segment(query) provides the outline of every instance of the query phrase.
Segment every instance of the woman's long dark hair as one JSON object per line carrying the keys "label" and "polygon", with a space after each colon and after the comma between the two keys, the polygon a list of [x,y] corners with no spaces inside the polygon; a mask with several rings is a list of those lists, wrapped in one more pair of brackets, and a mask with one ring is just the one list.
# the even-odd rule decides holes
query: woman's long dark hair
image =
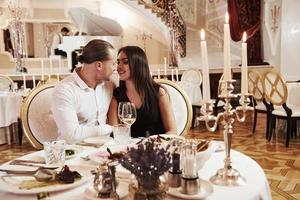
{"label": "woman's long dark hair", "polygon": [[[119,49],[118,54],[119,56],[120,52],[122,52],[126,54],[128,60],[130,71],[130,76],[133,82],[136,89],[142,100],[143,104],[142,104],[145,109],[150,112],[157,112],[155,108],[158,106],[158,98],[159,94],[158,89],[161,86],[155,82],[152,78],[150,74],[150,71],[146,54],[145,53],[140,47],[134,46],[126,46]],[[126,81],[120,81],[120,88],[125,89],[126,89],[125,82]]]}

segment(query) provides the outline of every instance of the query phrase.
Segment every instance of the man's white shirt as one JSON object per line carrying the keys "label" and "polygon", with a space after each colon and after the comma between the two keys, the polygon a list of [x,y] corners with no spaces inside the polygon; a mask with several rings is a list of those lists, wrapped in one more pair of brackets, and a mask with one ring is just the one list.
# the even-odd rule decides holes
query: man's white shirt
{"label": "man's white shirt", "polygon": [[69,144],[77,143],[88,137],[96,136],[109,133],[112,131],[111,126],[106,124],[107,118],[107,114],[112,97],[114,85],[113,82],[105,81],[97,85],[95,89],[89,88],[84,81],[80,78],[75,69],[74,72],[57,84],[53,93],[52,110],[54,118],[58,128],[59,135],[59,139],[64,139]]}

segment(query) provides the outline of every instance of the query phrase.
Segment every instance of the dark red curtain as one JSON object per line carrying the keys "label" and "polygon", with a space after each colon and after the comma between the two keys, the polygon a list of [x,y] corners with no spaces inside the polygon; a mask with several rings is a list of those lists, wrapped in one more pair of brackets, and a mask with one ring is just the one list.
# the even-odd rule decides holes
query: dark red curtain
{"label": "dark red curtain", "polygon": [[242,38],[243,32],[247,32],[248,65],[260,65],[265,64],[262,59],[262,52],[261,33],[260,29],[261,23],[260,14],[261,16],[261,0],[228,0],[228,11],[230,18],[230,22],[229,20],[230,25],[231,37],[234,41],[240,41]]}

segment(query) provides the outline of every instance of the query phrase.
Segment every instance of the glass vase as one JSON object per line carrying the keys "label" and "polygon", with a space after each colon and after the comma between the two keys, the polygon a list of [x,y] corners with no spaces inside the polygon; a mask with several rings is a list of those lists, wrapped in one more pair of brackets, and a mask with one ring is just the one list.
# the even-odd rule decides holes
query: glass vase
{"label": "glass vase", "polygon": [[[132,180],[130,184],[129,185],[129,193],[130,199],[135,200],[162,200],[166,198],[167,192],[166,192],[168,188],[167,184],[164,182],[162,182],[158,179],[157,181],[149,180],[144,180],[143,182],[139,182],[136,180]],[[151,182],[153,183],[151,187],[149,184]]]}

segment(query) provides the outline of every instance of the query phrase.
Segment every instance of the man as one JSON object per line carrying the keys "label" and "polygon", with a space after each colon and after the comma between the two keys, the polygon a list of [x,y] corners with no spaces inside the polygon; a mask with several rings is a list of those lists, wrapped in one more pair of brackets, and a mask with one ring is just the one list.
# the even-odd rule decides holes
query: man
{"label": "man", "polygon": [[59,139],[64,139],[69,144],[73,144],[81,141],[86,138],[101,135],[106,135],[112,132],[112,127],[106,124],[107,118],[107,114],[112,96],[114,85],[113,83],[108,81],[110,76],[112,73],[116,58],[116,54],[112,45],[105,41],[101,40],[91,40],[84,48],[83,52],[78,58],[79,62],[83,63],[83,67],[76,68],[72,74],[57,84],[53,93],[53,99],[52,110],[54,118],[58,128],[59,135]]}
{"label": "man", "polygon": [[58,33],[54,34],[52,43],[51,48],[52,55],[60,55],[66,57],[67,57],[67,56],[66,52],[63,51],[58,49],[58,45],[62,43],[63,37],[64,36],[68,36],[70,31],[69,30],[67,27],[64,27],[61,29],[61,33]]}

